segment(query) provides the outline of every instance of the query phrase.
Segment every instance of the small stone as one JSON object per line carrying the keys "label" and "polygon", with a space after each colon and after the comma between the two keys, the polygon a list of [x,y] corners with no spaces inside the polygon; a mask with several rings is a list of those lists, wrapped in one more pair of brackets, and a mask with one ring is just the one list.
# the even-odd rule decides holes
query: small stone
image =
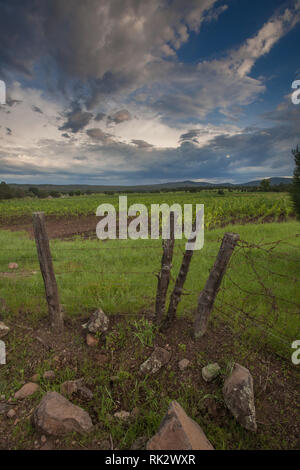
{"label": "small stone", "polygon": [[248,369],[236,363],[235,364],[232,373],[227,378],[224,383],[223,392],[225,403],[228,408],[239,423],[248,430],[256,432],[257,428],[253,386],[253,379]]}
{"label": "small stone", "polygon": [[14,417],[15,417],[16,413],[14,409],[10,409],[7,414],[7,417],[11,419]]}
{"label": "small stone", "polygon": [[164,349],[160,347],[156,347],[151,355],[140,367],[140,372],[144,374],[154,374],[159,371],[162,366],[168,363],[171,357],[171,352]]}
{"label": "small stone", "polygon": [[200,426],[185,413],[184,409],[180,406],[178,402],[172,401],[170,405],[158,431],[148,442],[146,449],[149,450],[213,450],[213,447],[206,437]]}
{"label": "small stone", "polygon": [[130,417],[130,413],[126,411],[122,410],[122,411],[114,413],[114,417],[118,418],[119,419],[126,420]]}
{"label": "small stone", "polygon": [[39,374],[34,374],[30,379],[31,382],[35,382],[35,383],[39,382]]}
{"label": "small stone", "polygon": [[179,361],[178,365],[180,370],[183,371],[189,366],[190,362],[188,359],[181,359],[183,360]]}
{"label": "small stone", "polygon": [[1,397],[1,400],[5,400],[5,395],[1,395],[0,399]]}
{"label": "small stone", "polygon": [[43,379],[46,381],[53,382],[55,379],[55,372],[52,370],[48,370],[50,371],[45,371],[43,375]]}
{"label": "small stone", "polygon": [[88,413],[81,408],[73,404],[57,392],[47,392],[35,410],[33,416],[33,422],[36,428],[47,435],[60,436],[72,432],[86,433],[92,430],[93,426],[91,419]]}
{"label": "small stone", "polygon": [[99,341],[99,340],[92,335],[88,333],[86,337],[86,344],[90,347],[96,347],[98,345]]}
{"label": "small stone", "polygon": [[208,365],[202,368],[202,375],[203,379],[207,382],[211,382],[212,381],[219,375],[221,370],[219,365],[217,364],[219,363],[211,363],[213,364],[208,364]]}
{"label": "small stone", "polygon": [[13,262],[11,262],[8,264],[8,268],[11,269],[18,269],[18,267],[19,267],[17,263]]}
{"label": "small stone", "polygon": [[91,333],[101,332],[102,333],[106,332],[108,329],[109,323],[109,319],[102,310],[103,309],[99,309],[92,313],[92,314],[90,318],[87,323],[82,325],[83,328],[88,330]]}
{"label": "small stone", "polygon": [[91,390],[86,387],[83,383],[83,379],[76,379],[78,380],[68,381],[64,382],[60,387],[60,392],[65,395],[71,397],[75,394],[78,394],[80,398],[84,399],[85,400],[92,400],[93,398],[93,394]]}
{"label": "small stone", "polygon": [[35,383],[30,382],[26,384],[23,387],[15,393],[14,398],[20,400],[18,399],[23,399],[28,397],[32,395],[37,391],[39,390],[39,386]]}
{"label": "small stone", "polygon": [[42,435],[40,441],[41,439],[41,443],[44,444],[46,443],[47,439],[45,435]]}
{"label": "small stone", "polygon": [[9,333],[10,329],[7,325],[4,324],[4,322],[0,321],[0,338],[4,337],[5,336]]}

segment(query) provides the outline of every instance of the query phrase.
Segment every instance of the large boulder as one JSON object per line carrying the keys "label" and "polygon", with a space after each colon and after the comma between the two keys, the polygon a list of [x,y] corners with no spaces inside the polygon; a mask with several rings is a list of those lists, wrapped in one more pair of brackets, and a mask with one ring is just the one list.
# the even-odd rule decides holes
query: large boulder
{"label": "large boulder", "polygon": [[223,392],[225,403],[228,408],[239,423],[248,430],[255,432],[257,429],[255,407],[253,385],[253,380],[249,370],[235,362],[235,364],[232,373],[227,378],[224,383]]}
{"label": "large boulder", "polygon": [[76,432],[83,433],[91,431],[93,427],[91,419],[88,413],[81,408],[73,404],[57,392],[47,392],[44,396],[40,403],[35,410],[33,416],[33,422],[36,428],[41,432],[48,435],[60,436],[70,432]]}
{"label": "large boulder", "polygon": [[109,319],[102,310],[103,309],[99,309],[92,313],[92,314],[90,318],[87,323],[82,325],[82,327],[88,331],[90,333],[96,333],[98,332],[103,333],[107,331],[108,329],[109,323]]}
{"label": "large boulder", "polygon": [[178,402],[172,401],[166,414],[163,419],[159,431],[147,442],[147,450],[214,450],[213,447],[206,437],[200,426],[185,413],[184,409],[180,406]]}
{"label": "large boulder", "polygon": [[151,355],[140,367],[140,372],[143,374],[154,374],[159,371],[162,366],[169,362],[169,361],[171,357],[171,352],[166,350],[160,347],[156,347]]}

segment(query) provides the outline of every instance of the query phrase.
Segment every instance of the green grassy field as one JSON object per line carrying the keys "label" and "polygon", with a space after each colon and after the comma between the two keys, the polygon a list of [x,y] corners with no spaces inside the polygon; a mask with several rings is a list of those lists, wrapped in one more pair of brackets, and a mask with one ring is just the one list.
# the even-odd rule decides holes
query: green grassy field
{"label": "green grassy field", "polygon": [[[62,303],[68,315],[73,316],[87,312],[99,306],[111,314],[137,314],[141,312],[153,312],[157,280],[155,274],[160,270],[161,240],[112,240],[105,242],[97,240],[83,240],[79,237],[73,241],[66,242],[59,240],[51,240],[51,249]],[[297,309],[291,301],[300,303],[299,281],[294,283],[291,279],[299,277],[299,258],[300,237],[295,236],[300,233],[300,224],[296,222],[283,223],[257,224],[228,226],[225,230],[239,233],[242,239],[254,244],[274,242],[283,239],[282,243],[269,253],[257,248],[236,250],[224,281],[216,306],[222,313],[215,309],[214,318],[224,314],[232,327],[239,329],[239,322],[244,322],[243,309],[255,320],[266,326],[269,332],[286,338],[288,343],[292,341],[299,328],[299,318]],[[6,299],[14,316],[20,309],[33,320],[45,315],[47,311],[34,241],[30,240],[26,234],[0,231],[0,271],[7,271],[7,266],[10,261],[19,263],[19,269],[15,276],[1,279],[0,296]],[[188,295],[183,296],[179,309],[179,314],[191,315],[197,306],[197,297],[203,286],[217,254],[224,228],[206,232],[204,248],[194,252],[189,274],[185,285]],[[182,257],[185,242],[176,240],[171,286],[177,274]],[[275,338],[270,334],[264,340],[280,348]],[[249,320],[249,335],[255,337],[259,330],[253,329]],[[277,303],[274,312],[269,312],[273,299],[273,293]],[[291,241],[287,246],[283,241],[287,238]],[[271,295],[264,295],[269,288]],[[249,259],[253,261],[252,268]]]}
{"label": "green grassy field", "polygon": [[[224,195],[220,195],[215,191],[203,191],[199,193],[180,192],[160,193],[137,193],[128,195],[128,206],[137,203],[145,204],[149,211],[151,204],[167,203],[171,205],[175,203],[184,204],[205,204],[205,224],[208,229],[232,221],[255,219],[259,220],[271,217],[275,220],[294,214],[288,193],[246,193],[225,191]],[[33,211],[44,211],[46,215],[66,216],[74,216],[95,214],[98,206],[103,203],[109,203],[118,209],[118,195],[94,194],[96,195],[66,197],[54,199],[40,199],[34,198],[16,199],[5,201],[0,201],[0,222],[8,222],[17,217],[30,217]]]}

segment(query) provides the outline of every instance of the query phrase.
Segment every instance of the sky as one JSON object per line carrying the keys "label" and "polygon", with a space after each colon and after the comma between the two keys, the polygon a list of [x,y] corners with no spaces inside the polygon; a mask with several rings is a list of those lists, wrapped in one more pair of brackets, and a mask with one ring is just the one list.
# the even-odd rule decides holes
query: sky
{"label": "sky", "polygon": [[0,106],[0,180],[8,183],[134,185],[186,180],[240,183],[262,178],[292,175],[294,164],[291,151],[300,141],[300,106],[292,102],[292,83],[300,78],[300,0],[150,0],[0,0],[0,79],[6,84],[6,103]]}

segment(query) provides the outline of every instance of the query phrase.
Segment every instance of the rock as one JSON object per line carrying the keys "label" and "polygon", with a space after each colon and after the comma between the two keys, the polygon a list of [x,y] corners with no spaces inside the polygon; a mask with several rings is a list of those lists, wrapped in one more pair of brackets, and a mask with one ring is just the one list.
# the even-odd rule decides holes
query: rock
{"label": "rock", "polygon": [[20,400],[18,399],[23,399],[28,397],[32,395],[37,391],[39,390],[39,386],[36,383],[30,382],[26,384],[23,387],[15,393],[14,398]]}
{"label": "rock", "polygon": [[45,371],[43,375],[43,379],[46,381],[53,382],[55,379],[55,372],[52,370],[48,370],[50,371]]}
{"label": "rock", "polygon": [[10,409],[7,413],[7,414],[6,416],[11,419],[15,417],[16,413],[14,409]]}
{"label": "rock", "polygon": [[0,338],[4,337],[5,336],[9,333],[10,329],[7,325],[4,324],[4,322],[0,321]]}
{"label": "rock", "polygon": [[87,388],[87,387],[83,385],[83,379],[76,379],[78,380],[68,381],[64,382],[60,387],[60,392],[65,395],[71,397],[76,394],[81,398],[85,400],[91,400],[93,399],[93,395],[92,391]]}
{"label": "rock", "polygon": [[81,408],[73,404],[57,392],[47,392],[34,412],[33,417],[33,423],[37,429],[47,435],[60,436],[70,432],[77,432],[82,433],[91,431],[93,427],[91,419],[88,413]]}
{"label": "rock", "polygon": [[41,443],[44,444],[47,442],[47,439],[45,435],[42,435],[40,441],[41,439]]}
{"label": "rock", "polygon": [[212,381],[219,375],[221,370],[219,365],[217,364],[219,363],[212,363],[202,368],[202,375],[203,379],[207,382],[211,382]]}
{"label": "rock", "polygon": [[17,263],[11,262],[8,264],[8,268],[11,269],[18,269],[18,267],[19,267]]}
{"label": "rock", "polygon": [[146,448],[148,450],[213,450],[213,447],[206,437],[200,426],[186,414],[183,408],[176,401],[172,401],[158,431],[148,442]]}
{"label": "rock", "polygon": [[188,359],[181,359],[183,360],[179,361],[178,366],[181,371],[183,371],[189,366],[190,362]]}
{"label": "rock", "polygon": [[129,418],[130,417],[130,413],[126,411],[122,410],[122,411],[114,413],[114,417],[118,418],[119,419],[125,420]]}
{"label": "rock", "polygon": [[154,374],[164,365],[170,360],[171,356],[171,352],[164,349],[160,347],[156,347],[151,355],[140,367],[140,371],[144,374]]}
{"label": "rock", "polygon": [[109,324],[109,319],[102,310],[103,309],[99,309],[92,313],[92,314],[88,322],[87,323],[82,325],[83,328],[88,330],[90,333],[94,333],[99,332],[103,333],[107,331]]}
{"label": "rock", "polygon": [[34,374],[30,379],[31,382],[35,382],[35,383],[39,382],[39,374]]}
{"label": "rock", "polygon": [[257,429],[255,407],[254,399],[253,380],[249,370],[239,364],[235,363],[233,371],[227,378],[224,383],[223,392],[225,403],[228,408],[239,423],[248,430],[255,432]]}
{"label": "rock", "polygon": [[89,347],[96,347],[98,345],[99,341],[99,340],[92,335],[88,333],[86,337],[86,342]]}

